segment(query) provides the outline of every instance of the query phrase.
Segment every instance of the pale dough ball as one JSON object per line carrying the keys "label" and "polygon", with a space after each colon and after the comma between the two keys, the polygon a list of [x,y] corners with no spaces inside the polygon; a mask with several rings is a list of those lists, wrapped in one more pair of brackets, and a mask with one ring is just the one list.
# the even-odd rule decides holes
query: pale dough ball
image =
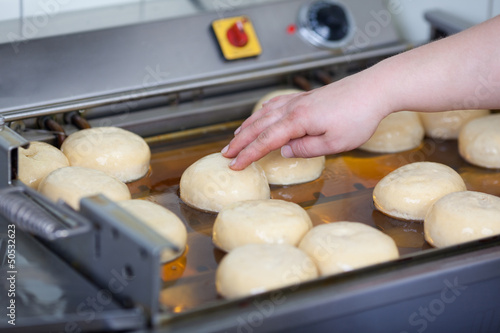
{"label": "pale dough ball", "polygon": [[224,207],[219,213],[215,221],[213,228],[213,241],[216,246],[221,249],[228,252],[237,247],[247,244],[261,243],[276,244],[288,244],[296,246],[302,238],[312,227],[312,223],[310,218],[306,211],[298,204],[281,200],[268,199],[266,200],[256,200],[235,202]]}
{"label": "pale dough ball", "polygon": [[23,183],[36,190],[41,180],[51,172],[59,168],[65,167],[69,166],[69,162],[65,155],[57,148],[47,143],[34,141],[30,143],[29,149],[25,149],[21,147],[18,150],[18,164],[19,172],[18,177]]}
{"label": "pale dough ball", "polygon": [[269,184],[276,185],[288,185],[308,182],[319,178],[325,167],[325,157],[323,156],[312,158],[282,158],[280,149],[278,149],[269,153],[258,161],[256,162],[264,171],[268,180]]}
{"label": "pale dough ball", "polygon": [[120,128],[114,127],[97,127],[88,129],[81,130],[72,134],[66,138],[61,147],[62,152],[67,156],[71,166],[78,166],[100,170],[124,182],[128,182],[139,179],[147,173],[149,166],[151,153],[149,147],[143,138],[136,134]]}
{"label": "pale dough ball", "polygon": [[459,132],[465,124],[474,119],[488,115],[491,111],[487,110],[453,110],[455,111],[433,112],[423,112],[419,113],[425,132],[428,137],[439,139],[457,139],[459,135]]}
{"label": "pale dough ball", "polygon": [[70,166],[58,169],[52,172],[43,179],[40,184],[38,190],[52,200],[56,202],[60,199],[64,201],[74,209],[78,210],[80,206],[80,198],[101,194],[113,201],[127,200],[131,199],[131,195],[127,185],[115,178],[101,171],[87,168]]}
{"label": "pale dough ball", "polygon": [[467,123],[460,132],[458,140],[459,148],[459,152],[462,157],[470,163],[481,167],[490,168],[500,168],[500,113],[475,119]]}
{"label": "pale dough ball", "polygon": [[253,163],[245,169],[241,171],[234,171],[229,168],[230,159],[223,157],[221,153],[213,153],[202,158],[194,163],[185,170],[181,177],[180,184],[180,197],[188,205],[207,211],[218,212],[225,206],[234,202],[247,200],[270,199],[270,189],[264,171],[257,164]]}
{"label": "pale dough ball", "polygon": [[280,89],[270,92],[266,94],[256,103],[252,112],[253,113],[260,109],[261,108],[263,103],[270,100],[271,99],[278,96],[296,93],[300,92],[304,92],[301,90],[293,88],[288,88],[290,89]]}
{"label": "pale dough ball", "polygon": [[397,218],[407,220],[424,220],[426,212],[434,202],[448,193],[462,191],[466,190],[466,186],[463,180],[458,173],[451,168],[443,164],[431,162],[416,162],[401,167],[393,171],[378,182],[373,191],[373,199],[376,208],[385,214]]}
{"label": "pale dough ball", "polygon": [[[162,206],[152,202],[144,200],[133,199],[131,200],[119,201],[117,204],[132,215],[147,225],[162,237],[166,239],[179,248],[179,254],[185,250],[187,239],[187,231],[184,224],[177,215]],[[167,255],[168,258],[171,255]]]}
{"label": "pale dough ball", "polygon": [[378,126],[375,132],[368,141],[358,148],[366,151],[380,153],[393,153],[413,149],[420,145],[424,137],[424,129],[417,113],[409,111],[403,111],[399,112],[393,113],[383,119]]}
{"label": "pale dough ball", "polygon": [[363,223],[342,221],[316,226],[306,234],[298,246],[312,258],[319,270],[321,276],[336,274],[379,263],[395,259],[399,257],[399,253],[396,245],[394,241],[391,237],[376,229]]}
{"label": "pale dough ball", "polygon": [[435,247],[444,247],[462,243],[495,235],[500,234],[500,198],[496,196],[484,193],[471,191],[458,192],[451,193],[438,200],[434,204],[429,210],[425,218],[424,227],[425,240]]}
{"label": "pale dough ball", "polygon": [[272,290],[290,286],[316,278],[318,275],[316,266],[309,256],[294,246],[288,245],[264,244],[248,244],[237,248],[230,252],[223,258],[218,267],[216,273],[216,288],[219,294],[226,298],[242,297],[261,293]]}

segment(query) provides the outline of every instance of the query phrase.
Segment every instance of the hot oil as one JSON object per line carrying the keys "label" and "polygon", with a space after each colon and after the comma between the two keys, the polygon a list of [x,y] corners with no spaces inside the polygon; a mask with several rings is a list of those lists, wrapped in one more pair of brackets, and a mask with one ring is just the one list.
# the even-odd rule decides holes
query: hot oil
{"label": "hot oil", "polygon": [[[422,145],[414,150],[393,154],[375,154],[357,150],[327,157],[325,169],[319,179],[308,183],[286,186],[271,186],[271,198],[296,202],[306,209],[311,217],[314,225],[339,221],[351,221],[362,222],[377,228],[392,237],[398,246],[401,255],[408,255],[430,248],[423,236],[423,223],[416,221],[404,221],[391,218],[377,211],[373,205],[372,196],[373,188],[381,178],[397,168],[408,163],[424,161],[432,161],[446,164],[455,169],[463,176],[469,190],[476,190],[499,195],[500,170],[488,170],[472,166],[459,157],[456,140],[440,142],[426,139]],[[221,150],[232,139],[232,130],[173,145],[157,145],[152,150],[151,170],[146,177],[129,185],[134,198],[143,198],[157,203],[169,209],[182,219],[188,231],[187,251],[178,259],[164,266],[162,272],[163,289],[159,297],[160,302],[166,311],[177,313],[185,311],[220,300],[215,288],[215,272],[224,252],[214,247],[211,240],[212,228],[217,214],[200,211],[184,204],[179,197],[179,183],[181,175],[188,166],[204,156]]]}
{"label": "hot oil", "polygon": [[214,248],[211,239],[212,226],[217,215],[200,211],[186,205],[179,199],[179,186],[180,178],[185,169],[203,156],[220,151],[230,141],[230,136],[227,134],[223,136],[214,136],[210,140],[202,139],[195,139],[173,147],[169,146],[160,146],[152,149],[152,154],[150,171],[146,177],[129,185],[133,198],[140,198],[150,200],[163,206],[175,213],[185,224],[188,232],[187,249],[180,258],[162,267],[162,273],[163,289],[159,297],[161,305],[169,312],[179,312],[191,309],[214,301],[218,298],[215,287],[215,270],[224,253]]}

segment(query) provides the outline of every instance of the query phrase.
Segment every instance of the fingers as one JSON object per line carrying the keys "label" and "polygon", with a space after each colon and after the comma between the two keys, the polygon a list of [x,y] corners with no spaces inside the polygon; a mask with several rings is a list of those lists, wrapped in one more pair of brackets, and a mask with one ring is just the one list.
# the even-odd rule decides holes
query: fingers
{"label": "fingers", "polygon": [[[305,93],[297,93],[276,97],[263,104],[263,107],[248,118],[242,124],[235,132],[235,138],[221,151],[225,157],[234,158],[230,165],[231,169],[236,170],[241,170],[245,168],[253,162],[258,160],[273,150],[280,148],[290,142],[290,140],[301,138],[307,134],[303,123],[298,115],[301,108],[297,108],[293,103],[294,99]],[[289,148],[285,147],[283,151],[284,156],[290,155],[290,157],[296,154],[307,154],[307,149],[300,152],[293,151],[302,148]]]}
{"label": "fingers", "polygon": [[243,129],[247,127],[252,124],[255,120],[260,118],[266,116],[267,113],[276,111],[276,109],[279,109],[301,93],[294,93],[292,94],[284,95],[275,97],[263,103],[261,108],[244,121],[240,127],[236,130],[234,134],[237,135]]}
{"label": "fingers", "polygon": [[266,136],[268,135],[266,131],[270,126],[281,118],[280,112],[271,112],[273,113],[268,113],[259,118],[253,119],[249,118],[250,122],[246,126],[242,126],[228,146],[224,148],[222,152],[224,156],[230,158],[234,157],[245,147],[255,140],[261,140],[267,141]]}
{"label": "fingers", "polygon": [[[231,141],[229,145],[224,148],[222,152],[225,157],[232,158],[236,156],[239,152],[251,142],[257,138],[257,136],[274,123],[282,118],[285,110],[284,107],[293,97],[301,93],[297,93],[295,94],[285,95],[276,97],[264,103],[263,107],[257,111],[244,121],[240,127],[235,132],[235,138]],[[244,135],[240,135],[241,130],[246,130]]]}
{"label": "fingers", "polygon": [[296,93],[288,94],[275,97],[263,103],[262,106],[263,107],[265,106],[272,109],[277,108],[279,108],[286,104],[291,100],[304,93],[302,92],[298,92]]}
{"label": "fingers", "polygon": [[[284,117],[273,123],[258,134],[255,139],[251,141],[239,151],[236,158],[231,162],[230,167],[234,170],[241,170],[245,168],[253,162],[263,157],[271,151],[279,148],[287,144],[290,140],[304,136],[306,133],[304,129],[296,124],[292,124],[293,121],[288,117]],[[232,149],[233,142],[237,143],[241,136],[244,136],[252,130],[252,126],[242,130],[229,145],[229,149]]]}

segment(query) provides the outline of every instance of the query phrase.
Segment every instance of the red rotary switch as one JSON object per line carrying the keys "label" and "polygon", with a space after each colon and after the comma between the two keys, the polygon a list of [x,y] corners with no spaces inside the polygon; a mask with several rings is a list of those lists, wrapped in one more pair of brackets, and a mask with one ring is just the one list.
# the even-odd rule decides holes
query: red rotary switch
{"label": "red rotary switch", "polygon": [[245,46],[248,42],[248,36],[244,29],[243,23],[245,23],[245,21],[238,20],[228,29],[226,34],[227,38],[230,43],[231,44],[236,47],[241,47]]}

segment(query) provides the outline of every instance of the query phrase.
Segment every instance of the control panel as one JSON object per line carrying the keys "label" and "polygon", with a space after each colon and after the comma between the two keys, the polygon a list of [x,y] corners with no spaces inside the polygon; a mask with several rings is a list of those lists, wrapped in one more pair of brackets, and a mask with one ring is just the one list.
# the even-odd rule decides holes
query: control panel
{"label": "control panel", "polygon": [[257,56],[261,53],[261,47],[251,21],[248,16],[238,16],[236,17],[226,18],[213,21],[211,25],[223,55],[226,60],[233,60]]}
{"label": "control panel", "polygon": [[352,38],[354,34],[355,26],[353,19],[348,9],[339,2],[327,0],[323,0],[314,2],[310,4],[304,5],[300,9],[298,21],[299,25],[299,33],[305,40],[316,46],[331,49],[340,47],[348,43]]}
{"label": "control panel", "polygon": [[[391,20],[392,15],[384,0],[285,0],[264,2],[258,1],[251,5],[205,12],[190,16],[183,16],[143,23],[45,38],[34,38],[27,43],[11,44],[0,44],[0,58],[3,66],[0,81],[1,100],[0,113],[10,121],[41,110],[45,113],[85,109],[102,103],[135,101],[140,97],[153,96],[223,84],[234,81],[241,82],[255,78],[265,78],[284,73],[340,63],[369,57],[389,55],[406,50],[407,44],[399,36]],[[76,78],[71,84],[65,84],[67,78]]]}

